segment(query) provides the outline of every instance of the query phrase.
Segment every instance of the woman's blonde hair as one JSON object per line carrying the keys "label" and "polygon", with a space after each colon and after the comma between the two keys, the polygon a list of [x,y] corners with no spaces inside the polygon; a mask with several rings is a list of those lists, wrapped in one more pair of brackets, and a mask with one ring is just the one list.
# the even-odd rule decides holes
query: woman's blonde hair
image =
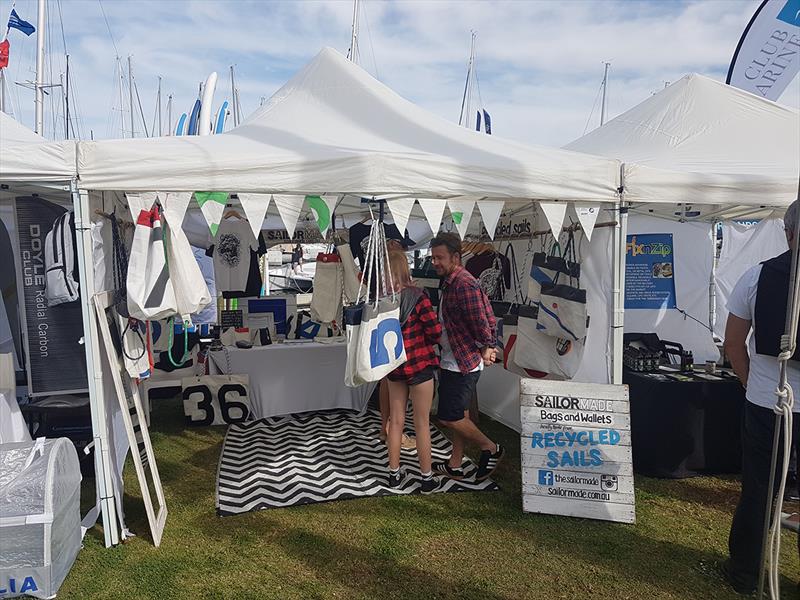
{"label": "woman's blonde hair", "polygon": [[389,252],[389,265],[394,283],[397,289],[401,289],[413,285],[408,265],[406,254],[402,251],[395,250]]}

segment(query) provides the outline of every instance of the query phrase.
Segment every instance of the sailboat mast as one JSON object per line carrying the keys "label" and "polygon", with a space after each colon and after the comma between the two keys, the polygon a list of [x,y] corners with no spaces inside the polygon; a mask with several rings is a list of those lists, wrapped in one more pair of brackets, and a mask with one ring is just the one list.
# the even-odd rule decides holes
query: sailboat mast
{"label": "sailboat mast", "polygon": [[66,64],[65,89],[66,87],[65,98],[65,139],[70,139],[69,129],[70,127],[70,99],[69,95],[70,91],[69,60],[69,56],[67,53],[65,56]]}
{"label": "sailboat mast", "polygon": [[[469,100],[471,100],[470,84],[473,70],[476,34],[476,31],[471,31],[471,46],[466,79],[459,120],[459,125],[464,125],[465,113],[465,109],[469,110]],[[469,127],[469,120],[466,121],[466,126]]]}
{"label": "sailboat mast", "polygon": [[44,136],[44,89],[43,82],[45,66],[45,15],[46,5],[45,0],[38,0],[37,33],[36,68],[35,91],[35,132],[40,135]]}
{"label": "sailboat mast", "polygon": [[163,135],[162,125],[161,96],[161,92],[162,78],[160,75],[158,78],[157,105],[157,112],[158,120],[157,118],[158,128],[158,136]]}
{"label": "sailboat mast", "polygon": [[167,113],[168,127],[167,134],[168,136],[172,135],[172,115],[173,95],[169,93],[168,97],[167,108]]}
{"label": "sailboat mast", "polygon": [[601,126],[605,123],[607,106],[607,96],[608,74],[609,68],[611,64],[610,62],[604,62],[604,74],[602,86],[603,89],[601,106],[600,125]]}
{"label": "sailboat mast", "polygon": [[237,107],[236,96],[236,92],[234,74],[234,65],[231,65],[230,68],[231,90],[232,108],[234,126],[239,126],[239,115]]}
{"label": "sailboat mast", "polygon": [[348,53],[348,59],[352,62],[357,63],[357,45],[358,39],[359,17],[359,0],[354,0],[353,9],[353,16],[351,32],[351,38],[350,49]]}
{"label": "sailboat mast", "polygon": [[134,90],[133,86],[132,59],[131,55],[129,55],[127,60],[128,66],[128,76],[129,98],[130,119],[131,133],[131,138],[135,137],[134,118]]}

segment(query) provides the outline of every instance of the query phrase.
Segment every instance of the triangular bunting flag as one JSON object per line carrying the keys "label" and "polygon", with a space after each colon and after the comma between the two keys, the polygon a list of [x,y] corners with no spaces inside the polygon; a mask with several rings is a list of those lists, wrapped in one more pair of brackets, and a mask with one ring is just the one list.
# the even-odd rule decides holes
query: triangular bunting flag
{"label": "triangular bunting flag", "polygon": [[142,192],[138,193],[127,193],[125,194],[129,209],[134,223],[136,223],[142,210],[148,211],[149,212],[159,195],[155,192]]}
{"label": "triangular bunting flag", "polygon": [[408,221],[416,199],[410,198],[411,199],[405,198],[403,199],[398,199],[388,200],[387,204],[393,217],[394,223],[401,235],[404,235],[407,228]]}
{"label": "triangular bunting flag", "polygon": [[291,240],[294,236],[297,222],[301,212],[304,200],[304,196],[288,195],[272,195],[272,199],[275,205]]}
{"label": "triangular bunting flag", "polygon": [[417,200],[423,211],[431,229],[434,235],[438,233],[440,229],[446,203],[445,200],[435,199],[417,199]]}
{"label": "triangular bunting flag", "polygon": [[575,204],[574,208],[580,224],[583,231],[586,236],[587,240],[591,240],[592,233],[600,211],[600,206],[597,204]]}
{"label": "triangular bunting flag", "polygon": [[567,205],[566,203],[547,202],[541,202],[540,205],[546,217],[552,234],[557,238],[561,233],[566,213]]}
{"label": "triangular bunting flag", "polygon": [[181,227],[192,196],[192,192],[170,192],[160,194],[167,223],[174,228]]}
{"label": "triangular bunting flag", "polygon": [[463,240],[466,234],[474,209],[475,203],[475,199],[458,198],[448,200],[448,205],[450,209],[451,216],[461,239]]}
{"label": "triangular bunting flag", "polygon": [[194,196],[209,226],[212,236],[216,236],[219,225],[223,217],[224,212],[229,196],[228,192],[194,192]]}
{"label": "triangular bunting flag", "polygon": [[335,209],[337,200],[336,196],[328,195],[319,196],[315,195],[307,195],[305,199],[312,211],[320,231],[324,238],[331,225],[333,213]]}
{"label": "triangular bunting flag", "polygon": [[477,202],[479,210],[481,214],[484,226],[489,236],[493,241],[496,231],[497,225],[501,216],[504,205],[504,201],[500,200],[483,200]]}
{"label": "triangular bunting flag", "polygon": [[270,198],[270,194],[251,194],[239,193],[238,197],[255,237],[257,240],[262,228],[264,219],[269,206]]}

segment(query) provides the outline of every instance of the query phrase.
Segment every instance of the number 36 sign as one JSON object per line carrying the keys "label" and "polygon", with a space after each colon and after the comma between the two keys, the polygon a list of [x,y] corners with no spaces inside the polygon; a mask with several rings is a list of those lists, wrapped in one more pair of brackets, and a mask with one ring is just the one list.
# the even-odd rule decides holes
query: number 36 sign
{"label": "number 36 sign", "polygon": [[189,424],[202,426],[231,424],[244,422],[250,418],[251,412],[249,397],[249,377],[245,375],[218,375],[214,376],[191,377],[182,379],[182,397],[184,409],[184,413]]}

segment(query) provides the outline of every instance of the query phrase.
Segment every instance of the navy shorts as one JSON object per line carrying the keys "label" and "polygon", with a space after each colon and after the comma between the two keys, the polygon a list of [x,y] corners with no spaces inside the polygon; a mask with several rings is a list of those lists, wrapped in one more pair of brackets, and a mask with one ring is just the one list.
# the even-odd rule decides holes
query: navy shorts
{"label": "navy shorts", "polygon": [[438,398],[438,411],[437,416],[439,420],[452,422],[462,420],[465,416],[464,412],[469,409],[481,372],[479,371],[464,374],[447,370],[441,368],[439,377]]}

